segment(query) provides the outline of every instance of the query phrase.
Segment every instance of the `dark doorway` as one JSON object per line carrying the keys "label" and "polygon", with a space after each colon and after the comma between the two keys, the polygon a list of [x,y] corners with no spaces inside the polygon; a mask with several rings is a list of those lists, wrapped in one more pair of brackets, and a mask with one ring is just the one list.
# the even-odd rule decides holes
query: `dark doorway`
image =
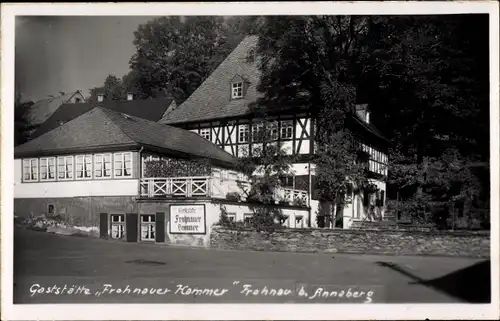
{"label": "dark doorway", "polygon": [[138,238],[138,215],[133,213],[130,213],[126,214],[126,238],[127,242],[137,242]]}

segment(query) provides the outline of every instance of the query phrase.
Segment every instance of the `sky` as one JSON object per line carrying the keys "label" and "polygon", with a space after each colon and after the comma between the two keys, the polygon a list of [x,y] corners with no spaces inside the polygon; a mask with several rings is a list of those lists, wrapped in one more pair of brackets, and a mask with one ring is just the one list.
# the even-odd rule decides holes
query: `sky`
{"label": "sky", "polygon": [[133,44],[134,34],[139,25],[156,18],[152,16],[51,16],[40,17],[34,16],[16,17],[15,59],[16,91],[22,94],[23,100],[37,100],[46,98],[50,95],[56,95],[60,92],[70,92],[82,89],[84,96],[89,96],[89,89],[103,84],[104,80],[109,73],[121,77],[129,71],[128,63],[130,58],[135,52],[135,48]]}

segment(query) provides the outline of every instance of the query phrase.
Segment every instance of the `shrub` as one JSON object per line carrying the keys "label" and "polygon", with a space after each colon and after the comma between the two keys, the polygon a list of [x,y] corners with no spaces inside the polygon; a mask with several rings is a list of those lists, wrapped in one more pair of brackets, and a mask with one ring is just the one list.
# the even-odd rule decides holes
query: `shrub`
{"label": "shrub", "polygon": [[149,161],[145,162],[145,177],[178,177],[201,176],[209,176],[211,173],[211,168],[210,163],[206,160],[192,160],[172,159],[162,160],[157,160]]}
{"label": "shrub", "polygon": [[226,194],[226,199],[230,201],[237,201],[237,202],[241,201],[241,198],[239,193],[235,192],[230,192]]}

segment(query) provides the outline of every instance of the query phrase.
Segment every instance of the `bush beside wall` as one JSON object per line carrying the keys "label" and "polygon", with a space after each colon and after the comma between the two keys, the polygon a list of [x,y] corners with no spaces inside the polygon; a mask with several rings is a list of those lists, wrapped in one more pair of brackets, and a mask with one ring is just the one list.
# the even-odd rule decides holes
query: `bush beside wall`
{"label": "bush beside wall", "polygon": [[490,235],[486,232],[433,232],[409,231],[348,230],[296,229],[288,229],[271,233],[259,232],[250,229],[240,230],[233,230],[217,226],[212,229],[210,243],[212,248],[235,250],[273,251],[341,253],[355,253],[397,255],[422,255],[472,257],[490,257]]}

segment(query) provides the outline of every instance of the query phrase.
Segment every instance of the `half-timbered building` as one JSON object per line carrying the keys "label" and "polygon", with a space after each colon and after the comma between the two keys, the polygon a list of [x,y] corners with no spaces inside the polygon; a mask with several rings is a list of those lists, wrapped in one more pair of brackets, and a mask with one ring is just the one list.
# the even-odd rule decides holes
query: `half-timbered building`
{"label": "half-timbered building", "polygon": [[[239,160],[202,137],[189,131],[101,107],[95,107],[22,145],[17,146],[14,151],[14,215],[25,217],[45,215],[58,217],[71,226],[97,228],[102,236],[134,242],[166,242],[171,244],[208,245],[211,227],[220,219],[222,206],[230,220],[241,221],[250,219],[256,204],[249,206],[244,198],[229,198],[231,194],[249,189],[248,178],[237,170]],[[290,227],[305,227],[308,213],[305,203],[307,192],[283,188],[278,191],[276,197],[285,202],[273,205],[283,213],[285,219],[282,223]]]}
{"label": "half-timbered building", "polygon": [[[236,157],[252,157],[261,144],[256,138],[262,126],[261,118],[253,107],[260,94],[257,89],[261,74],[257,64],[256,49],[258,38],[254,36],[248,36],[241,42],[188,99],[177,108],[165,114],[159,122],[193,131]],[[280,108],[279,111],[266,111],[266,123],[272,140],[276,141],[288,154],[296,156],[297,162],[292,165],[293,175],[284,178],[284,185],[308,190],[308,204],[311,208],[310,226],[324,226],[323,218],[333,214],[320,207],[315,189],[315,165],[311,163],[310,158],[315,152],[314,132],[315,124],[314,117],[310,110],[297,108],[290,109]],[[370,181],[378,188],[376,192],[353,191],[351,196],[352,202],[344,208],[343,219],[343,226],[349,228],[355,220],[380,219],[384,217],[384,209],[386,185],[385,180],[387,173],[387,140],[370,122],[370,112],[367,105],[358,105],[346,123],[359,139],[361,149],[369,154]]]}

